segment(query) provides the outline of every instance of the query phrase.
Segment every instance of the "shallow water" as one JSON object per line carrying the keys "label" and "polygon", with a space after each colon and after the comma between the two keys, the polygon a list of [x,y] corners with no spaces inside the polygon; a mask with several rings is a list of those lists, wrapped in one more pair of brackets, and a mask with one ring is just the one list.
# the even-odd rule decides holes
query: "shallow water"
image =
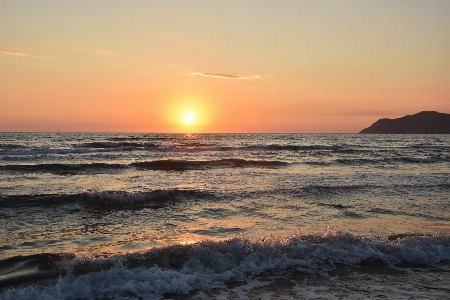
{"label": "shallow water", "polygon": [[[359,266],[369,261],[391,268],[411,264],[425,265],[425,275],[437,268],[446,275],[444,266],[450,259],[450,137],[446,135],[325,135],[212,134],[198,135],[154,134],[28,134],[4,133],[0,136],[0,285],[0,299],[32,298],[64,299],[103,298],[120,299],[145,297],[156,298],[174,294],[207,292],[237,280],[250,282],[265,272],[271,274],[293,269],[300,274],[327,274],[337,269],[336,264]],[[130,267],[129,260],[139,260],[143,256],[157,256],[143,265]],[[73,285],[84,286],[78,294],[73,294]],[[209,264],[220,262],[224,265],[217,270]],[[447,292],[430,289],[431,296]],[[97,287],[102,278],[107,278],[105,286]],[[84,266],[70,269],[67,265]],[[350,275],[354,271],[341,271]]]}

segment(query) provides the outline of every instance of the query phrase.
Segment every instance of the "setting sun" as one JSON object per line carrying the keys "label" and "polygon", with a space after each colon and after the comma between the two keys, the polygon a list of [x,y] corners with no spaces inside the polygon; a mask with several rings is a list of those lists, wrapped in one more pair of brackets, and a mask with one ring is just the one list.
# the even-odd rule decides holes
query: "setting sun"
{"label": "setting sun", "polygon": [[167,120],[173,127],[169,130],[173,132],[192,133],[204,132],[215,114],[211,109],[207,100],[209,98],[201,93],[192,94],[188,93],[185,94],[181,93],[167,97],[167,104],[165,109],[166,111]]}
{"label": "setting sun", "polygon": [[194,118],[192,114],[189,114],[185,115],[184,119],[187,124],[192,124],[194,120]]}

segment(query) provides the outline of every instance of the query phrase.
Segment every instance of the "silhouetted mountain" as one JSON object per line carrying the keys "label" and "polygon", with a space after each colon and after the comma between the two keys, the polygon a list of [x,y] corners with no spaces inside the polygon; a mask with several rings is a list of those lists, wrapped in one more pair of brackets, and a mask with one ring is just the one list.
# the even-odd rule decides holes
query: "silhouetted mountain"
{"label": "silhouetted mountain", "polygon": [[359,132],[362,133],[369,133],[392,134],[450,134],[450,114],[436,112],[434,111],[424,111],[413,115],[409,115],[395,119],[387,119],[389,118],[380,119],[374,123],[369,127]]}

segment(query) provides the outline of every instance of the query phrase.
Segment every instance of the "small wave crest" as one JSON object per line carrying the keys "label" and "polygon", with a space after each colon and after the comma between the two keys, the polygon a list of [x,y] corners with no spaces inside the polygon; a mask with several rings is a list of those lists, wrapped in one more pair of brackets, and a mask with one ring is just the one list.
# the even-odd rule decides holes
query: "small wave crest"
{"label": "small wave crest", "polygon": [[405,160],[403,161],[414,163],[434,163],[440,160],[436,157],[406,157],[402,159]]}
{"label": "small wave crest", "polygon": [[329,151],[333,150],[337,150],[341,148],[340,147],[335,145],[286,145],[272,144],[270,145],[257,145],[245,146],[241,148],[241,150],[258,151],[256,150],[275,151],[303,151],[324,150]]}
{"label": "small wave crest", "polygon": [[115,141],[124,141],[135,140],[133,141],[140,140],[144,140],[159,141],[176,140],[179,138],[172,136],[163,136],[145,135],[141,135],[137,136],[119,136],[110,138],[110,140]]}
{"label": "small wave crest", "polygon": [[410,157],[404,156],[406,157],[402,157],[380,158],[379,159],[373,158],[340,158],[335,160],[336,163],[344,165],[376,165],[406,163],[430,164],[449,161],[449,157],[438,156],[428,157]]}
{"label": "small wave crest", "polygon": [[235,159],[225,159],[206,161],[199,161],[177,160],[169,159],[167,160],[161,160],[138,162],[127,164],[101,163],[92,163],[94,162],[75,164],[54,163],[36,164],[21,164],[0,166],[0,170],[5,170],[15,172],[42,173],[50,173],[58,175],[77,175],[119,171],[127,168],[134,167],[138,169],[175,171],[198,170],[217,168],[242,168],[247,167],[270,168],[276,168],[288,165],[288,163],[280,161],[255,160]]}
{"label": "small wave crest", "polygon": [[213,194],[207,191],[195,190],[174,189],[162,190],[156,190],[145,192],[110,191],[95,191],[84,189],[82,193],[83,198],[89,203],[97,206],[110,207],[110,206],[119,207],[130,205],[144,205],[156,208],[162,207],[173,201],[181,199],[185,200],[190,199],[203,199],[213,197]]}
{"label": "small wave crest", "polygon": [[141,139],[135,138],[113,138],[109,141],[100,141],[84,143],[78,145],[73,148],[62,149],[40,148],[29,149],[22,146],[16,146],[12,145],[0,148],[0,156],[16,156],[39,155],[64,155],[103,152],[138,151],[165,152],[217,152],[240,151],[272,151],[276,152],[287,151],[342,151],[341,147],[337,146],[317,145],[257,145],[237,146],[215,145],[210,143],[196,142],[188,142],[171,145],[162,144],[157,142],[162,141],[171,140],[168,138]]}
{"label": "small wave crest", "polygon": [[51,155],[59,155],[80,154],[96,152],[106,152],[110,150],[104,149],[91,149],[81,148],[75,149],[71,148],[65,149],[38,148],[27,149],[25,148],[19,148],[21,149],[7,150],[0,150],[0,156],[21,156],[40,155],[44,156]]}
{"label": "small wave crest", "polygon": [[216,195],[210,191],[195,189],[175,189],[143,191],[96,191],[87,189],[83,189],[80,193],[70,194],[52,194],[30,195],[0,195],[0,206],[15,214],[19,211],[47,208],[54,208],[62,206],[69,206],[78,203],[84,203],[96,209],[126,209],[130,207],[148,207],[157,209],[179,201],[185,201],[203,199],[201,200],[215,199]]}
{"label": "small wave crest", "polygon": [[50,173],[58,175],[74,175],[78,174],[91,173],[110,172],[113,170],[117,170],[125,168],[127,166],[119,164],[97,163],[68,164],[56,163],[47,163],[45,164],[33,164],[9,165],[1,166],[0,169],[5,170],[17,172],[29,172],[46,173]]}
{"label": "small wave crest", "polygon": [[120,142],[94,142],[83,144],[82,147],[89,148],[123,148],[124,150],[132,148],[133,149],[139,148],[143,149],[148,148],[153,148],[158,147],[158,145],[151,143],[127,142],[122,141]]}
{"label": "small wave crest", "polygon": [[285,166],[289,163],[278,161],[256,160],[234,159],[225,159],[206,161],[198,161],[176,160],[170,160],[163,160],[149,161],[133,163],[131,165],[139,168],[155,170],[171,170],[175,171],[194,170],[200,170],[214,168],[237,168],[250,167],[271,168],[275,168]]}

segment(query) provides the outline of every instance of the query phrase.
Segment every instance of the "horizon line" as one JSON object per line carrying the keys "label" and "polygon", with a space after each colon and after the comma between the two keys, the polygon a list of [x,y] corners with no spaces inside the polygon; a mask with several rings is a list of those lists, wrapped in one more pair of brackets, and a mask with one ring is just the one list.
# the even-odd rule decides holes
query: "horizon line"
{"label": "horizon line", "polygon": [[53,133],[57,134],[64,133],[74,133],[97,134],[104,134],[108,133],[113,134],[359,134],[359,132],[162,132],[140,131],[0,131],[0,133]]}

